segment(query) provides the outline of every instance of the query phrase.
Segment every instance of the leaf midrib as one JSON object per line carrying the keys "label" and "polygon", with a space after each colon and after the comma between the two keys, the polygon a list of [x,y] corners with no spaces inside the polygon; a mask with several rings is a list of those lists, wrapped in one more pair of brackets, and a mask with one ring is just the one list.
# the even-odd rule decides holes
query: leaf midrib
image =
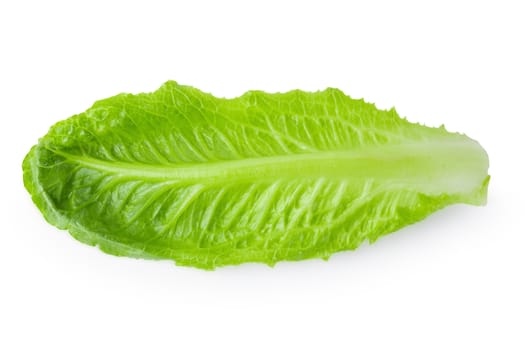
{"label": "leaf midrib", "polygon": [[377,145],[342,151],[326,151],[255,158],[198,163],[165,165],[141,164],[98,159],[84,155],[77,155],[53,149],[53,152],[69,160],[85,167],[109,173],[115,173],[150,181],[166,181],[183,183],[225,183],[260,180],[258,181],[292,178],[348,178],[361,179],[370,178],[392,182],[415,183],[435,181],[445,177],[449,180],[454,177],[465,178],[474,174],[479,170],[480,158],[480,147],[478,143],[469,139],[463,140],[456,139],[438,142],[427,141],[413,142],[395,145]]}

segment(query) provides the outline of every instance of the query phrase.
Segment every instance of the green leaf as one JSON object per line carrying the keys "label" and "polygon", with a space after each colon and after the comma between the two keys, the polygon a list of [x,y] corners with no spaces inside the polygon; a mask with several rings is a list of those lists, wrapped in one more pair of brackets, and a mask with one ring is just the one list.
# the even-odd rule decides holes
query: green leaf
{"label": "green leaf", "polygon": [[488,156],[478,143],[464,135],[411,123],[399,117],[395,110],[383,111],[362,100],[354,100],[335,88],[313,93],[298,91],[271,94],[253,90],[237,98],[224,99],[169,81],[153,94],[122,94],[97,102],[85,112],[58,123],[31,150],[23,162],[24,182],[35,203],[50,223],[69,232],[77,239],[114,255],[156,259],[173,259],[177,264],[209,269],[219,266],[249,262],[261,262],[272,265],[278,261],[328,257],[335,252],[354,249],[365,240],[373,242],[381,236],[422,219],[438,209],[454,203],[485,204],[488,181]]}

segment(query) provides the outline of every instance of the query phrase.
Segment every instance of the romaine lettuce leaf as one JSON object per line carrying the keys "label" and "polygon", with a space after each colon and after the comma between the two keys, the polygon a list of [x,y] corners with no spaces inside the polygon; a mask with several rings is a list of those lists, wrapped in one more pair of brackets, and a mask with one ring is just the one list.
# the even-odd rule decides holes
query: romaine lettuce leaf
{"label": "romaine lettuce leaf", "polygon": [[157,259],[172,259],[178,264],[208,269],[247,262],[260,262],[272,265],[278,261],[328,257],[335,252],[354,249],[366,240],[373,242],[381,236],[423,219],[434,211],[454,203],[485,204],[489,179],[487,154],[477,142],[464,135],[412,123],[399,117],[395,110],[379,110],[372,104],[350,98],[337,89],[311,93],[298,90],[272,94],[254,90],[234,99],[217,98],[194,88],[169,81],[152,94],[122,94],[97,102],[85,112],[58,123],[31,150],[23,162],[25,186],[48,222],[71,233],[77,239],[113,255]]}

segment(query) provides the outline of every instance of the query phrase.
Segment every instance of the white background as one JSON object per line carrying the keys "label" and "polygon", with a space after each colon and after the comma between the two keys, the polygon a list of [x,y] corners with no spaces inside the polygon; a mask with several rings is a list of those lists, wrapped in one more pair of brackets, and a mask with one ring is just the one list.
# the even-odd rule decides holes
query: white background
{"label": "white background", "polygon": [[[287,349],[525,349],[525,197],[524,184],[525,12],[518,1],[361,1],[306,1],[290,2],[269,0],[233,3],[228,1],[142,2],[84,1],[1,1],[0,14],[1,219],[0,224],[0,349],[158,349],[162,348]],[[169,78],[221,96],[236,96],[251,88],[274,92],[298,88],[313,91],[330,86],[388,109],[393,106],[410,120],[466,133],[481,142],[490,155],[492,177],[488,207],[452,206],[415,225],[352,252],[336,254],[328,263],[320,260],[278,264],[275,268],[254,264],[223,268],[213,272],[177,267],[170,263],[112,257],[80,243],[45,222],[22,185],[21,159],[53,123],[87,109],[95,100],[123,92],[153,91]]]}

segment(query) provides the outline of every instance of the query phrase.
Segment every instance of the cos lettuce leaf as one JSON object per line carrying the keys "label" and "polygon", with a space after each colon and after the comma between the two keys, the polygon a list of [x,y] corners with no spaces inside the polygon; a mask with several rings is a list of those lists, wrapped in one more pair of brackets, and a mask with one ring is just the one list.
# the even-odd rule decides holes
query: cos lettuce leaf
{"label": "cos lettuce leaf", "polygon": [[218,98],[194,88],[169,81],[152,94],[122,94],[97,102],[85,112],[58,123],[31,150],[23,162],[24,184],[48,222],[68,231],[77,239],[113,255],[155,259],[172,259],[178,264],[210,269],[220,266],[248,262],[260,262],[272,265],[278,261],[328,257],[335,252],[357,248],[364,241],[374,242],[381,236],[423,219],[434,211],[454,203],[485,204],[489,179],[487,154],[477,142],[463,135],[412,123],[399,117],[395,110],[379,110],[372,104],[350,98],[337,89],[311,93],[298,90],[272,94],[254,90],[234,99]]}

